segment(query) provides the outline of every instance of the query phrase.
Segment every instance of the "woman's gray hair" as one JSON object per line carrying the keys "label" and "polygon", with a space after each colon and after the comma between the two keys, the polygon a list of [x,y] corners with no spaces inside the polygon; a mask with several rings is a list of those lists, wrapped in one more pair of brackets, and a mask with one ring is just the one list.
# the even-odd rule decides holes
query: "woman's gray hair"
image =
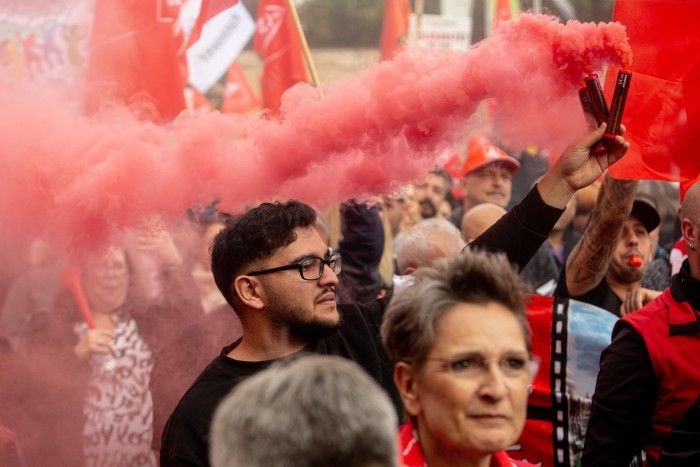
{"label": "woman's gray hair", "polygon": [[465,250],[461,255],[441,261],[437,269],[421,268],[414,273],[415,283],[393,298],[386,312],[381,329],[382,342],[393,362],[405,361],[414,363],[420,369],[435,342],[437,324],[444,315],[458,304],[469,303],[485,305],[494,302],[501,304],[513,312],[521,327],[528,351],[531,346],[529,328],[525,314],[524,296],[529,292],[529,288],[503,254],[497,254]]}
{"label": "woman's gray hair", "polygon": [[396,467],[398,460],[396,441],[397,414],[387,394],[354,362],[335,356],[308,355],[292,360],[282,361],[240,383],[220,404],[214,416],[210,438],[210,459],[212,467],[319,467],[328,466],[351,467]]}

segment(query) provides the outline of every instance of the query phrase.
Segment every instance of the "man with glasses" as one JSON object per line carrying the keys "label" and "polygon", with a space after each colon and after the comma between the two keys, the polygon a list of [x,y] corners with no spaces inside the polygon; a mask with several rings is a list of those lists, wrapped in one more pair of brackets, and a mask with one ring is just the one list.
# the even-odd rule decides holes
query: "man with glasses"
{"label": "man with glasses", "polygon": [[[283,203],[265,203],[236,218],[216,236],[212,249],[212,271],[218,287],[241,320],[243,337],[224,349],[204,370],[182,399],[168,421],[163,433],[160,466],[208,466],[208,435],[213,414],[218,404],[234,386],[246,378],[266,368],[274,361],[301,352],[341,356],[356,362],[388,392],[399,414],[403,412],[398,394],[393,382],[392,365],[378,339],[383,312],[382,303],[369,307],[352,304],[337,305],[335,288],[341,268],[341,259],[322,241],[315,228],[316,214],[312,208],[297,201]],[[609,153],[592,156],[589,148],[603,136],[603,126],[567,150],[526,198],[473,244],[477,248],[493,251],[504,251],[510,261],[522,267],[540,246],[575,191],[595,181],[607,166],[622,157],[629,145],[618,136],[619,147]]]}

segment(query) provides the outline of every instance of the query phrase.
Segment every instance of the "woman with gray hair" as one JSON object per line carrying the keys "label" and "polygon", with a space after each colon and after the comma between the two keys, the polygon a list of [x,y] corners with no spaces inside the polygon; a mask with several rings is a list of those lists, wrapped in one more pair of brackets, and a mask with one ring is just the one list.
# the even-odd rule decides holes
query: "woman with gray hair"
{"label": "woman with gray hair", "polygon": [[409,421],[400,429],[399,439],[403,465],[408,467],[475,466],[527,466],[532,464],[510,460],[503,450],[516,442],[525,424],[528,390],[534,366],[530,352],[530,336],[522,299],[528,288],[503,255],[466,251],[460,255],[443,262],[438,270],[420,269],[415,273],[416,283],[393,299],[385,316],[381,331],[383,343],[395,365],[394,375]]}

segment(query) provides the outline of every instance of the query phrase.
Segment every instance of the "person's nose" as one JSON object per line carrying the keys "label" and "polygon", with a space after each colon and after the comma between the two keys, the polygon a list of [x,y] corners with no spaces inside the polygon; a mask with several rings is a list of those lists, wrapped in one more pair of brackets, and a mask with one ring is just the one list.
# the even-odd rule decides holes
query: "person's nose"
{"label": "person's nose", "polygon": [[626,235],[626,242],[628,246],[634,246],[638,245],[639,241],[639,238],[633,230],[630,230]]}
{"label": "person's nose", "polygon": [[319,279],[319,286],[335,286],[339,281],[337,274],[334,272],[333,268],[326,264],[323,269],[323,273]]}
{"label": "person's nose", "polygon": [[499,400],[503,398],[507,395],[508,389],[505,375],[497,362],[490,362],[487,367],[483,369],[482,379],[479,391],[480,396],[494,400]]}

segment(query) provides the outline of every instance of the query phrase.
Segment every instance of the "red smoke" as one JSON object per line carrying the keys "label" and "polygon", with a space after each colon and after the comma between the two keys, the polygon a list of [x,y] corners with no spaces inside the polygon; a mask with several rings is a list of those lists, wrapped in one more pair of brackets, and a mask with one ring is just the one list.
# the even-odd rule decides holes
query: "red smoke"
{"label": "red smoke", "polygon": [[384,192],[422,176],[442,153],[453,152],[470,130],[485,123],[474,114],[481,103],[487,100],[497,129],[513,150],[532,143],[558,154],[586,128],[577,97],[578,83],[586,71],[628,63],[631,58],[622,26],[611,24],[561,23],[550,17],[522,15],[519,20],[501,23],[495,34],[464,54],[405,51],[390,61],[375,64],[361,74],[324,87],[324,99],[309,85],[297,85],[284,96],[280,120],[250,120],[243,117],[215,113],[196,118],[182,115],[167,127],[141,122],[125,109],[104,109],[88,119],[74,110],[80,106],[52,91],[6,84],[0,102],[4,111],[0,128],[0,171],[4,176],[0,189],[0,211],[6,227],[52,240],[55,244],[90,246],[104,241],[117,227],[136,225],[145,214],[158,213],[179,218],[188,207],[220,197],[222,208],[233,211],[261,200],[295,198],[321,206],[353,197],[364,197]]}

